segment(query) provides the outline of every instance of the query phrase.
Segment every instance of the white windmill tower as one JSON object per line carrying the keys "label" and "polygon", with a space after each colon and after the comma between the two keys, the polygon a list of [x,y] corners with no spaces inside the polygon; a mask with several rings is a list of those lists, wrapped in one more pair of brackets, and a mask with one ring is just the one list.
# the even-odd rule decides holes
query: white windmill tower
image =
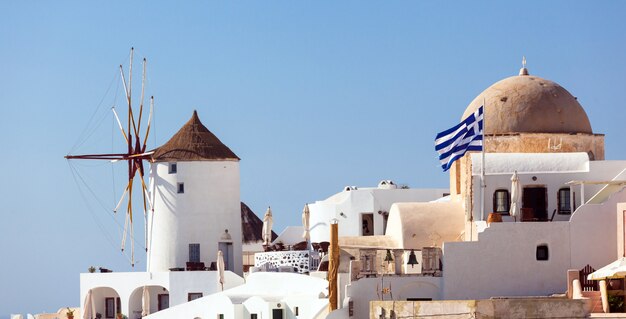
{"label": "white windmill tower", "polygon": [[148,226],[148,271],[167,271],[173,268],[188,268],[197,269],[210,266],[215,260],[218,250],[223,251],[226,269],[242,275],[242,247],[239,158],[200,122],[196,110],[191,118],[167,143],[156,149],[151,159],[149,178],[151,195],[154,211],[149,214]]}

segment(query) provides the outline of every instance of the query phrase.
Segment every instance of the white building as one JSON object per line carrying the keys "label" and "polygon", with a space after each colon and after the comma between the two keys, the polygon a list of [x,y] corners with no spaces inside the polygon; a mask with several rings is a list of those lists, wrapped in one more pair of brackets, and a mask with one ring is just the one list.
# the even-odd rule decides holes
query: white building
{"label": "white building", "polygon": [[90,291],[96,312],[102,314],[103,318],[113,318],[118,311],[132,318],[141,318],[143,286],[148,287],[151,302],[150,313],[212,294],[221,290],[217,273],[214,269],[218,250],[223,251],[226,270],[225,289],[242,284],[242,231],[239,171],[239,158],[202,124],[195,111],[192,117],[167,143],[155,150],[150,167],[149,181],[154,212],[150,214],[148,224],[148,262],[146,272],[118,273],[99,273],[81,274],[81,309],[83,309],[86,295]]}
{"label": "white building", "polygon": [[[590,123],[582,107],[571,94],[554,82],[530,75],[524,67],[519,75],[499,81],[480,94],[468,107],[463,118],[471,113],[485,101],[485,188],[481,191],[481,155],[476,153],[467,154],[453,165],[450,171],[450,202],[416,203],[395,204],[391,207],[385,236],[344,238],[342,249],[353,255],[357,263],[350,269],[342,269],[351,274],[343,305],[351,308],[355,318],[369,317],[370,300],[390,299],[397,300],[480,299],[501,296],[544,296],[567,291],[567,269],[580,269],[588,264],[597,269],[617,259],[618,243],[617,204],[626,201],[626,161],[604,161],[604,135],[592,133]],[[394,253],[393,263],[406,264],[406,250],[431,250],[432,245],[443,249],[438,270],[430,275],[395,276],[404,272],[398,264],[384,280],[390,284],[391,292],[386,297],[380,289],[380,274],[389,272],[383,261],[385,248]],[[517,205],[522,208],[516,217],[510,214],[512,185],[511,178],[517,170],[521,193]],[[365,272],[363,255],[376,261],[368,266],[378,266],[379,278],[358,278]],[[328,318],[348,318],[348,310],[342,309]],[[486,223],[489,214],[501,218],[503,222]]]}
{"label": "white building", "polygon": [[155,213],[149,215],[148,239],[151,244],[148,250],[148,271],[167,271],[173,268],[186,268],[186,263],[197,263],[201,269],[203,264],[208,267],[216,258],[218,249],[223,251],[226,269],[242,275],[242,248],[239,158],[202,124],[195,111],[192,117],[167,143],[155,150],[150,167],[150,185]]}
{"label": "white building", "polygon": [[[136,317],[143,286],[149,286],[152,312],[161,309],[161,295],[168,295],[169,309],[151,314],[148,318],[369,318],[371,300],[422,300],[477,299],[501,296],[542,296],[565,292],[567,288],[567,271],[589,265],[598,268],[612,262],[623,248],[618,232],[618,203],[626,203],[626,161],[604,161],[604,135],[593,133],[585,111],[575,98],[558,84],[529,74],[524,67],[519,75],[499,81],[480,94],[467,108],[466,115],[472,112],[485,100],[485,176],[482,188],[481,155],[473,153],[460,158],[450,169],[450,189],[415,190],[399,188],[389,181],[384,181],[376,188],[349,187],[327,199],[310,204],[311,242],[328,242],[330,220],[338,221],[341,253],[339,281],[340,309],[326,315],[327,281],[318,278],[290,273],[252,273],[244,286],[241,276],[241,231],[238,158],[200,123],[195,115],[172,140],[157,150],[151,169],[151,182],[155,204],[154,227],[149,254],[151,272],[118,274],[81,274],[81,301],[90,289],[96,301],[97,311],[103,313],[120,298],[123,312]],[[232,258],[224,292],[218,287],[216,273],[211,271],[172,271],[202,263],[210,265],[218,249],[226,250]],[[511,178],[516,171],[520,181],[519,214],[510,215],[512,185]],[[199,131],[210,139],[193,138]],[[412,254],[418,264],[407,265]],[[489,215],[500,222],[486,223]]]}
{"label": "white building", "polygon": [[148,317],[152,319],[189,318],[258,318],[323,318],[327,312],[328,304],[327,294],[328,284],[326,280],[308,276],[290,273],[257,272],[250,274],[247,278],[246,283],[240,286],[166,310],[154,314]]}
{"label": "white building", "polygon": [[324,200],[309,204],[310,214],[310,229],[312,242],[323,242],[329,240],[329,222],[336,218],[339,222],[339,236],[361,236],[384,235],[391,205],[399,202],[426,202],[438,199],[448,194],[449,189],[411,189],[404,187],[398,187],[393,181],[382,180],[376,188],[365,188],[353,186],[347,186],[340,192]]}

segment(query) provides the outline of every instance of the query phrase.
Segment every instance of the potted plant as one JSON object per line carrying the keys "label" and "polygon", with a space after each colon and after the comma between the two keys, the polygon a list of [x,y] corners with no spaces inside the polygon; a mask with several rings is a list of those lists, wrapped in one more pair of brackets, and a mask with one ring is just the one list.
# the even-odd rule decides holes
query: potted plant
{"label": "potted plant", "polygon": [[74,317],[74,310],[73,310],[68,307],[67,306],[67,310],[66,315],[67,319],[73,319]]}
{"label": "potted plant", "polygon": [[95,273],[96,269],[94,266],[90,266],[88,269],[88,272],[91,273]]}
{"label": "potted plant", "polygon": [[125,315],[121,313],[117,313],[116,318],[117,319],[127,319],[129,318]]}

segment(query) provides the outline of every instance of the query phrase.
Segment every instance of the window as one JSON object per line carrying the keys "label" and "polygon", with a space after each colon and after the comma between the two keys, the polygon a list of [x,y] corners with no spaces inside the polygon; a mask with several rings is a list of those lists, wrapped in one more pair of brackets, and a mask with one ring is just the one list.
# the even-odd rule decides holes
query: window
{"label": "window", "polygon": [[494,192],[493,199],[493,211],[498,213],[505,214],[509,214],[510,206],[510,198],[508,190],[502,189],[501,190],[497,190]]}
{"label": "window", "polygon": [[570,188],[561,188],[558,192],[558,199],[557,197],[558,205],[558,213],[561,214],[571,214],[571,209],[570,192]]}
{"label": "window", "polygon": [[196,243],[191,243],[193,244],[189,244],[189,262],[200,262],[200,244]]}
{"label": "window", "polygon": [[201,293],[193,292],[195,293],[188,293],[188,301],[192,301],[200,298],[204,295]]}
{"label": "window", "polygon": [[158,297],[158,307],[157,309],[158,311],[163,310],[169,308],[169,294],[159,294]]}
{"label": "window", "polygon": [[299,307],[296,306],[294,310],[294,315],[298,316],[299,314]]}
{"label": "window", "polygon": [[250,317],[250,319],[258,319],[258,318],[257,314],[251,314]]}
{"label": "window", "polygon": [[544,261],[549,259],[549,255],[548,246],[546,245],[538,245],[536,251],[536,259],[539,261]]}
{"label": "window", "polygon": [[374,224],[373,213],[363,213],[365,214],[361,214],[362,230],[362,236],[370,236],[374,235]]}
{"label": "window", "polygon": [[272,309],[272,319],[283,319],[283,309]]}
{"label": "window", "polygon": [[176,174],[177,172],[177,163],[169,163],[168,169],[168,173],[171,174]]}
{"label": "window", "polygon": [[218,314],[217,317],[217,319],[224,319],[224,314]]}
{"label": "window", "polygon": [[177,193],[181,194],[184,193],[184,183],[178,183],[177,186]]}
{"label": "window", "polygon": [[115,318],[115,298],[105,298],[105,318]]}

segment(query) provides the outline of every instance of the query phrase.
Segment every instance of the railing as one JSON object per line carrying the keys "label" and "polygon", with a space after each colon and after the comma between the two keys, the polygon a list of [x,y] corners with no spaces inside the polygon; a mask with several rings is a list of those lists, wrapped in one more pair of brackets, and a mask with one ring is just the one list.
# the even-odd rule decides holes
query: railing
{"label": "railing", "polygon": [[299,250],[295,251],[283,251],[263,252],[255,254],[255,267],[268,271],[284,271],[300,273],[308,273],[312,270],[316,270],[320,261],[317,252],[306,250]]}
{"label": "railing", "polygon": [[588,279],[587,276],[595,271],[595,269],[588,264],[584,267],[584,268],[579,271],[580,275],[579,274],[580,278],[581,287],[583,291],[597,291],[599,290],[598,285],[598,281]]}

